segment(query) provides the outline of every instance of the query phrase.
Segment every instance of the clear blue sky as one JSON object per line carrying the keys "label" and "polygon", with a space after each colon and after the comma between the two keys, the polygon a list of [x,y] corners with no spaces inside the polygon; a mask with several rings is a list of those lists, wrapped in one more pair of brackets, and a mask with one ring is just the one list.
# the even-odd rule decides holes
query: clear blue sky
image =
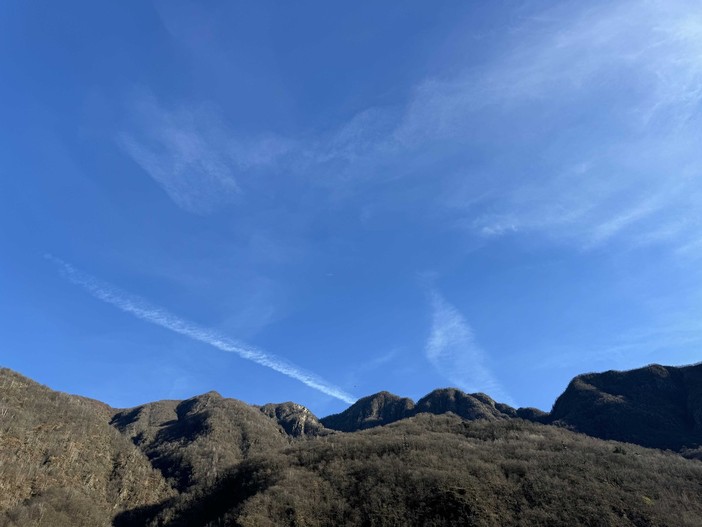
{"label": "clear blue sky", "polygon": [[343,409],[350,400],[382,390],[417,398],[437,387],[457,386],[469,392],[482,391],[514,405],[548,408],[574,374],[635,367],[650,363],[685,364],[702,360],[702,6],[697,0],[372,2],[90,1],[69,2],[5,0],[0,5],[0,363],[58,389],[95,397],[120,408],[162,398],[184,398],[210,390],[253,403],[295,400],[322,416]]}

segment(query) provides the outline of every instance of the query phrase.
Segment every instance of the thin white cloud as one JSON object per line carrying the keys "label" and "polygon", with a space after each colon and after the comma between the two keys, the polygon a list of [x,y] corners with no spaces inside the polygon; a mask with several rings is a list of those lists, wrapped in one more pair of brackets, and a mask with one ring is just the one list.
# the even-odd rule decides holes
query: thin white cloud
{"label": "thin white cloud", "polygon": [[[702,104],[702,5],[688,0],[628,0],[621,2],[566,3],[523,20],[504,37],[507,44],[487,66],[456,65],[450,76],[426,79],[415,86],[405,107],[373,108],[359,113],[324,141],[305,151],[314,162],[344,161],[345,183],[357,184],[371,178],[401,177],[416,171],[419,164],[440,166],[447,151],[469,153],[487,149],[496,160],[476,173],[467,167],[457,174],[428,173],[426,200],[436,199],[446,215],[464,214],[461,220],[452,222],[479,236],[492,238],[504,235],[538,233],[585,250],[616,242],[619,247],[634,247],[654,243],[691,248],[699,247],[702,218],[702,170],[700,111]],[[437,197],[432,189],[439,181],[451,190]],[[463,213],[457,205],[457,194],[464,202]]]}
{"label": "thin white cloud", "polygon": [[[472,203],[465,209],[472,221],[461,222],[487,238],[515,232],[539,232],[589,249],[615,240],[634,245],[656,242],[696,248],[702,216],[698,204],[702,194],[699,145],[702,137],[699,121],[702,102],[702,5],[686,0],[618,2],[566,3],[520,23],[512,32],[513,44],[486,66],[468,69],[465,73],[443,78],[427,79],[418,86],[393,137],[407,148],[419,148],[423,143],[439,140],[467,145],[489,145],[497,158],[518,161],[510,169],[496,168],[490,183],[476,182],[471,174],[455,178],[457,189],[473,184],[474,196],[488,192],[492,197],[483,211]],[[662,225],[673,237],[651,236]]]}
{"label": "thin white cloud", "polygon": [[[693,0],[626,0],[619,2],[567,2],[520,19],[514,27],[504,29],[503,43],[487,64],[453,64],[450,75],[428,78],[414,86],[405,105],[366,108],[334,128],[291,139],[272,134],[243,139],[209,110],[189,107],[166,109],[152,97],[137,97],[132,109],[136,124],[119,138],[124,150],[156,180],[180,207],[202,214],[231,202],[247,189],[244,181],[253,170],[300,175],[300,189],[319,184],[336,197],[365,184],[434,170],[426,175],[424,201],[436,200],[436,210],[461,219],[453,222],[476,235],[491,238],[514,233],[537,233],[587,249],[616,242],[619,248],[659,242],[690,249],[700,246],[702,171],[700,112],[702,97],[702,6]],[[467,161],[460,174],[438,174],[447,149],[456,155],[493,157],[477,176]],[[437,183],[459,189],[466,208],[457,212],[455,191],[436,196]]]}
{"label": "thin white cloud", "polygon": [[248,171],[272,164],[292,148],[291,142],[271,134],[253,139],[239,140],[224,122],[220,120],[214,110],[203,105],[166,109],[153,96],[141,95],[133,98],[129,110],[129,116],[133,122],[129,129],[118,134],[118,145],[157,182],[177,205],[188,212],[205,214],[232,203],[242,191],[240,176]]}
{"label": "thin white cloud", "polygon": [[[546,11],[541,17],[524,21],[505,38],[512,38],[512,45],[487,66],[469,69],[467,73],[445,78],[427,79],[416,87],[398,135],[407,138],[419,135],[423,137],[441,134],[466,133],[466,115],[489,106],[510,111],[527,102],[537,103],[544,102],[553,108],[577,101],[583,95],[606,86],[610,81],[637,82],[642,89],[629,100],[641,114],[649,116],[652,111],[675,108],[688,110],[688,114],[676,114],[683,121],[696,112],[702,96],[702,8],[698,2],[685,0],[628,1],[619,2],[567,3]],[[635,79],[618,78],[622,73]],[[624,88],[619,83],[611,89]]]}
{"label": "thin white cloud", "polygon": [[509,401],[510,399],[487,365],[485,353],[476,341],[472,329],[463,316],[457,309],[446,301],[434,288],[429,291],[432,310],[432,323],[431,332],[425,348],[425,356],[436,369],[438,373],[463,390],[469,392],[484,392],[498,400]]}
{"label": "thin white cloud", "polygon": [[137,124],[129,133],[123,131],[118,138],[119,144],[145,172],[155,180],[178,206],[190,212],[205,213],[231,201],[241,191],[234,175],[234,167],[221,150],[220,141],[214,141],[215,132],[213,122],[196,110],[183,110],[172,112],[165,110],[151,97],[144,97],[137,100],[132,110]]}
{"label": "thin white cloud", "polygon": [[96,298],[138,318],[201,342],[208,344],[222,351],[229,352],[268,368],[301,382],[309,387],[350,404],[356,400],[353,396],[316,375],[301,368],[281,358],[240,342],[233,340],[214,331],[197,325],[150,304],[90,275],[85,273],[56,257],[47,254],[47,258],[58,266],[61,272],[70,282],[83,288]]}

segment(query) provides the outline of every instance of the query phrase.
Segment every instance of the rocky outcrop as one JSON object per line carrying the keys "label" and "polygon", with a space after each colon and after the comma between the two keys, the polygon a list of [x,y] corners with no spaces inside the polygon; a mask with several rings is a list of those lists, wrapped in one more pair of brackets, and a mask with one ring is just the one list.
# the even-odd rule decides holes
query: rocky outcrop
{"label": "rocky outcrop", "polygon": [[311,436],[325,435],[329,433],[311,411],[302,405],[290,402],[276,404],[272,403],[260,407],[261,412],[276,421],[286,433],[292,437]]}

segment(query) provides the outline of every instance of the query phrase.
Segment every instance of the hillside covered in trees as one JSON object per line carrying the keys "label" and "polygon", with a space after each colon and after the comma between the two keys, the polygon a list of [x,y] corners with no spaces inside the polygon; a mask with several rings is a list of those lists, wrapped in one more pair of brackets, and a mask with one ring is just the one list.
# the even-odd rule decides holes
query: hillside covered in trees
{"label": "hillside covered in trees", "polygon": [[210,392],[184,401],[160,401],[129,409],[113,409],[103,403],[50,390],[8,369],[0,371],[0,526],[216,526],[454,525],[477,526],[554,526],[559,525],[702,526],[702,464],[699,460],[702,424],[702,365],[679,368],[652,366],[633,371],[576,376],[548,414],[534,409],[514,409],[483,394],[467,394],[455,389],[436,390],[416,402],[384,392],[363,398],[342,413],[320,419],[296,403],[269,404],[257,407]]}

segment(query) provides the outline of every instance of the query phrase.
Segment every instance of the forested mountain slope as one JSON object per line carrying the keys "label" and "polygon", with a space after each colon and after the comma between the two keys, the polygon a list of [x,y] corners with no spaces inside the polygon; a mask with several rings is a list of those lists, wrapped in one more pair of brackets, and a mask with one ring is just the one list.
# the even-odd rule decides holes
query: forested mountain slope
{"label": "forested mountain slope", "polygon": [[115,513],[121,510],[158,502],[172,495],[173,491],[159,472],[130,440],[109,424],[109,407],[98,402],[53,391],[7,369],[0,369],[0,525],[84,526],[89,527],[109,524]]}
{"label": "forested mountain slope", "polygon": [[[551,413],[499,404],[483,393],[469,394],[450,388],[436,390],[416,402],[385,392],[362,398],[342,413],[318,419],[304,406],[289,402],[258,407],[211,392],[182,401],[159,401],[128,409],[114,409],[97,401],[56,392],[7,369],[0,370],[0,526],[115,526],[432,525],[501,526],[505,525],[702,526],[702,465],[700,453],[702,418],[702,366],[675,367],[653,366],[631,371],[576,376],[556,402]],[[633,444],[680,451],[666,452]]]}

